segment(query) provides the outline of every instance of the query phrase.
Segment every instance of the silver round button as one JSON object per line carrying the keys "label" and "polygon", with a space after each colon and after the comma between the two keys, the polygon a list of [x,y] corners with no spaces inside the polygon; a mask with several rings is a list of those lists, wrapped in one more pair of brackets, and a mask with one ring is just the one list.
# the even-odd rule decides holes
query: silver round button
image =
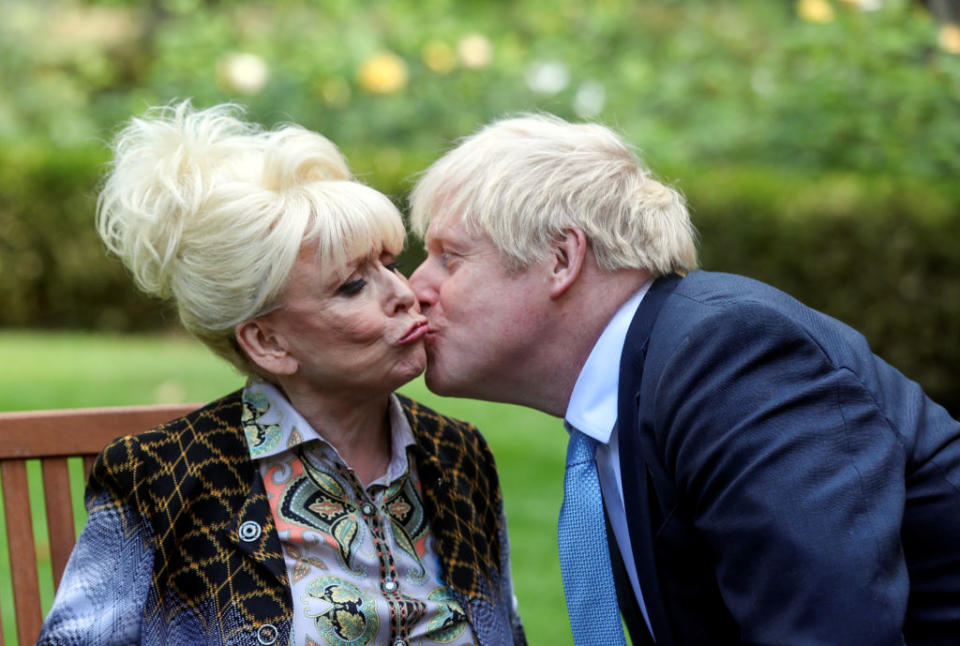
{"label": "silver round button", "polygon": [[249,520],[242,523],[238,531],[240,539],[245,542],[254,542],[260,537],[262,530],[260,524],[251,520]]}
{"label": "silver round button", "polygon": [[257,638],[259,642],[265,646],[270,646],[276,642],[278,637],[278,631],[274,625],[270,624],[264,624],[257,630]]}
{"label": "silver round button", "polygon": [[392,644],[392,646],[407,646],[407,642],[405,640],[397,638]]}
{"label": "silver round button", "polygon": [[396,581],[392,580],[387,580],[383,585],[384,589],[389,592],[392,592],[397,589],[398,585]]}
{"label": "silver round button", "polygon": [[371,515],[373,514],[375,510],[373,506],[369,503],[364,503],[361,508],[363,513],[366,515]]}

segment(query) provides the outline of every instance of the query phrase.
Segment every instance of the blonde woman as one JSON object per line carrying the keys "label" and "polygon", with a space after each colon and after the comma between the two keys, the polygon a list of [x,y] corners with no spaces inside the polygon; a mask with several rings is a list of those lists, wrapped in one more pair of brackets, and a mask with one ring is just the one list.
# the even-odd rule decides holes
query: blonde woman
{"label": "blonde woman", "polygon": [[426,324],[410,286],[395,265],[405,234],[400,215],[388,198],[353,179],[336,147],[324,137],[292,124],[268,132],[241,120],[234,105],[197,110],[186,102],[133,119],[115,140],[113,162],[100,197],[97,224],[105,244],[125,262],[141,290],[174,300],[185,328],[249,377],[245,387],[164,426],[114,441],[100,454],[87,487],[88,522],[71,557],[39,644],[269,645],[370,644],[521,644],[525,638],[514,607],[501,495],[492,454],[474,426],[440,415],[393,391],[424,371]]}

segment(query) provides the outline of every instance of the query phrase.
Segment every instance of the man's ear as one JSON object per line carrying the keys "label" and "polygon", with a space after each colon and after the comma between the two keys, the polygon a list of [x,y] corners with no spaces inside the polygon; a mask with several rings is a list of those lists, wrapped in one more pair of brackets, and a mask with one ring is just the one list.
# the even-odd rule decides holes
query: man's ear
{"label": "man's ear", "polygon": [[578,227],[572,226],[564,230],[564,233],[551,244],[550,271],[550,294],[553,299],[559,298],[571,287],[583,271],[588,245],[585,233]]}
{"label": "man's ear", "polygon": [[251,319],[238,324],[235,328],[234,333],[238,344],[253,362],[268,373],[279,375],[293,375],[299,367],[298,361],[290,354],[285,345],[282,338],[277,335],[268,322],[262,319]]}

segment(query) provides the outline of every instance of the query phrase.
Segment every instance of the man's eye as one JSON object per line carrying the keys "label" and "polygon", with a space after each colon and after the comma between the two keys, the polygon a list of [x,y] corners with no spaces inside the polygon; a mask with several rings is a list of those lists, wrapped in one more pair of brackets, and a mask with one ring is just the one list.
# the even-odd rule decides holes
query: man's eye
{"label": "man's eye", "polygon": [[359,293],[368,282],[364,279],[363,278],[348,281],[340,286],[337,290],[337,294],[340,294],[350,296]]}

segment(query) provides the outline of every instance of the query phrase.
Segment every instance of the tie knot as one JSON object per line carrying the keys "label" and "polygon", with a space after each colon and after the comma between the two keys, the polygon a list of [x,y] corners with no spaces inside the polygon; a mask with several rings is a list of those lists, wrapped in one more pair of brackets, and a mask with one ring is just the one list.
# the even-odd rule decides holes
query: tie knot
{"label": "tie knot", "polygon": [[568,467],[576,464],[580,464],[596,460],[595,456],[597,441],[571,426],[566,461]]}

